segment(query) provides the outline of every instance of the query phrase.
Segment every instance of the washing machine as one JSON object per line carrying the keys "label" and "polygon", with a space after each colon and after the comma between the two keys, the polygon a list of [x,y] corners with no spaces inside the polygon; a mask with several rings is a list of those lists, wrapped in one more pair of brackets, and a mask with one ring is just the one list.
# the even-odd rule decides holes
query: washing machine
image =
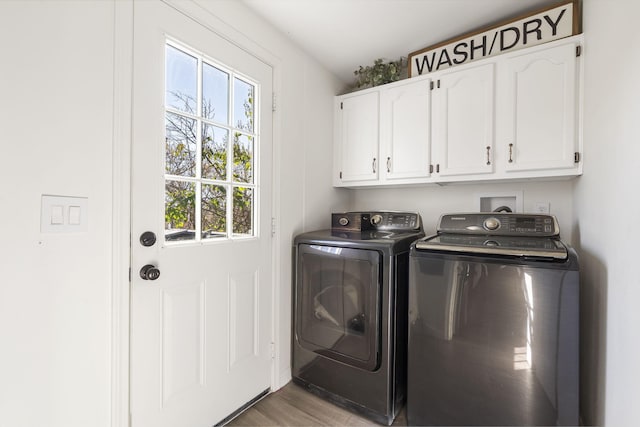
{"label": "washing machine", "polygon": [[438,223],[437,234],[417,240],[412,246],[410,256],[407,416],[409,425],[465,426],[470,425],[579,425],[579,267],[576,252],[561,240],[557,218],[548,215],[464,213],[443,215]]}
{"label": "washing machine", "polygon": [[424,236],[420,215],[415,212],[338,212],[332,215],[332,228],[298,235],[294,240],[295,264],[293,306],[292,372],[293,381],[311,392],[339,405],[384,425],[390,425],[404,404],[406,392],[407,307],[409,251],[411,243]]}

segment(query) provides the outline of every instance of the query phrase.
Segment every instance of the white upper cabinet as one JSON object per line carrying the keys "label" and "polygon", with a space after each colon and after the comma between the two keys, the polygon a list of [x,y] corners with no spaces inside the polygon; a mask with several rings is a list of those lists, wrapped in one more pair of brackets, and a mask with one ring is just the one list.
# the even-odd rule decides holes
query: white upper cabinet
{"label": "white upper cabinet", "polygon": [[377,90],[365,93],[337,98],[335,108],[334,151],[334,184],[351,183],[374,181],[378,180],[378,172],[380,164],[378,151],[379,145],[379,95]]}
{"label": "white upper cabinet", "polygon": [[433,108],[434,114],[433,131],[434,161],[436,165],[435,171],[442,177],[464,175],[493,173],[492,153],[494,144],[494,122],[495,118],[494,101],[494,63],[446,73],[437,78],[433,94]]}
{"label": "white upper cabinet", "polygon": [[381,165],[383,179],[394,183],[409,182],[415,179],[428,178],[430,174],[430,144],[431,100],[430,79],[410,82],[382,89],[380,93],[380,117]]}
{"label": "white upper cabinet", "polygon": [[554,47],[512,57],[498,64],[500,71],[501,98],[500,113],[497,121],[500,135],[500,148],[506,161],[504,167],[507,172],[564,169],[574,172],[578,167],[575,161],[578,150],[577,125],[578,120],[577,69],[576,43],[568,43]]}
{"label": "white upper cabinet", "polygon": [[469,64],[358,92],[336,97],[334,185],[347,187],[543,178],[558,178],[576,176],[582,173],[581,151],[582,59],[578,54],[582,39],[580,35],[474,62]]}

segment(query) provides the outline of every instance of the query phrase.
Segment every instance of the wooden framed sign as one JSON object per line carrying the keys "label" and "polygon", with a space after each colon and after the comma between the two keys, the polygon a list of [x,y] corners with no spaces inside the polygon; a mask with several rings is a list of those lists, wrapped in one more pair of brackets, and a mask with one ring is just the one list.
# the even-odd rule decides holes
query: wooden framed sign
{"label": "wooden framed sign", "polygon": [[472,61],[552,41],[579,33],[578,12],[578,0],[573,0],[561,4],[504,22],[486,29],[466,34],[409,54],[409,78],[445,69],[454,66],[468,63]]}

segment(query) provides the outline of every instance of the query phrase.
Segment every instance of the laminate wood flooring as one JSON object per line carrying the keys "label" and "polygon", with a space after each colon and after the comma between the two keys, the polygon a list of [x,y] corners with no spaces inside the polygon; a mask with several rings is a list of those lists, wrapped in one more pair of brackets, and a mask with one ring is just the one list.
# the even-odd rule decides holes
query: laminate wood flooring
{"label": "laminate wood flooring", "polygon": [[[299,386],[291,382],[276,392],[270,394],[229,422],[227,426],[338,426],[377,426],[378,424],[333,404],[305,390]],[[406,413],[403,409],[394,422],[392,426],[406,426]]]}

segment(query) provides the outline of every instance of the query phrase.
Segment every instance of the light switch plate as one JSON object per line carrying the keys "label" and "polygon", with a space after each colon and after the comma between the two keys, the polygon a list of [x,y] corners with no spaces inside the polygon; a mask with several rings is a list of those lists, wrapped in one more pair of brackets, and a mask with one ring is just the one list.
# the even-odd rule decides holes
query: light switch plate
{"label": "light switch plate", "polygon": [[84,197],[61,196],[51,195],[41,195],[41,233],[63,233],[86,232],[88,229],[88,198]]}

